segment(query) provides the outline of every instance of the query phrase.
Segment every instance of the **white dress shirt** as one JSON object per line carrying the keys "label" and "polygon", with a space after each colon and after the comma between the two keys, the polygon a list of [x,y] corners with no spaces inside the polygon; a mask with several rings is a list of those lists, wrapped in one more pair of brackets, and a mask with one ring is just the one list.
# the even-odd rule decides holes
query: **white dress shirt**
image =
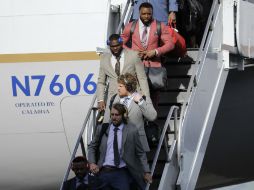
{"label": "white dress shirt", "polygon": [[[121,56],[120,61],[120,74],[121,74],[123,69],[124,63],[124,55],[123,50],[120,55]],[[111,57],[111,63],[114,70],[115,70],[115,65],[117,61],[116,57],[113,55]]]}
{"label": "white dress shirt", "polygon": [[[145,28],[146,27],[147,28],[147,38],[146,42],[148,43],[149,36],[150,30],[150,26],[151,25],[147,26],[144,25],[142,21],[139,19],[139,29],[140,41],[142,41],[143,30],[144,32]],[[146,43],[145,45],[147,45]]]}

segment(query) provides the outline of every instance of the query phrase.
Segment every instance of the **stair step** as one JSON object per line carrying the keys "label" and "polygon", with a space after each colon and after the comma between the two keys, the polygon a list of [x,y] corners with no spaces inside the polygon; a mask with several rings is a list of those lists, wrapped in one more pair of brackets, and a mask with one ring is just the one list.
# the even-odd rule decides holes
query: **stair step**
{"label": "stair step", "polygon": [[183,90],[187,90],[190,79],[190,78],[188,75],[187,77],[175,78],[168,78],[167,83],[167,88],[166,88],[167,90],[178,89]]}
{"label": "stair step", "polygon": [[167,70],[167,75],[171,77],[178,76],[191,76],[193,73],[194,69],[193,65],[176,64],[173,65],[171,64],[167,65],[165,65],[165,67]]}
{"label": "stair step", "polygon": [[[151,147],[149,148],[151,148],[150,152],[147,153],[147,157],[148,161],[152,161],[153,160],[157,149],[157,144],[155,148]],[[166,152],[164,148],[164,145],[163,147],[162,145],[161,150],[159,154],[158,161],[165,161],[166,159]]]}
{"label": "stair step", "polygon": [[[172,106],[162,106],[158,108],[160,109],[159,110],[157,114],[158,114],[158,117],[165,116],[167,116],[169,111],[171,107]],[[181,109],[180,111],[180,108],[177,112],[177,115],[180,116]],[[164,127],[164,122],[163,125]],[[159,126],[161,126],[160,124]]]}
{"label": "stair step", "polygon": [[179,92],[177,93],[182,92],[187,92],[187,89],[183,89],[185,88],[181,89],[168,89],[160,90],[160,95],[163,96],[163,93],[172,92]]}
{"label": "stair step", "polygon": [[188,48],[187,54],[189,54],[187,55],[193,58],[193,60],[195,60],[197,59],[197,57],[198,54],[199,48]]}
{"label": "stair step", "polygon": [[185,99],[186,95],[186,92],[162,92],[164,93],[160,95],[159,99],[159,103],[170,103],[168,102],[177,103],[183,103]]}
{"label": "stair step", "polygon": [[[164,128],[165,121],[161,120],[156,120],[156,124],[162,129],[163,126]],[[169,123],[171,128],[170,130],[173,131],[174,121],[172,118]],[[178,119],[176,122],[178,126],[180,121]]]}
{"label": "stair step", "polygon": [[[164,124],[167,118],[166,114],[165,116],[161,116],[157,117],[157,120],[161,120],[164,121]],[[180,118],[181,117],[177,117],[178,121]],[[172,116],[172,119],[174,119],[174,116]]]}
{"label": "stair step", "polygon": [[193,57],[187,56],[186,57],[180,58],[164,57],[163,56],[163,61],[164,65],[171,64],[193,64],[196,62],[191,58]]}

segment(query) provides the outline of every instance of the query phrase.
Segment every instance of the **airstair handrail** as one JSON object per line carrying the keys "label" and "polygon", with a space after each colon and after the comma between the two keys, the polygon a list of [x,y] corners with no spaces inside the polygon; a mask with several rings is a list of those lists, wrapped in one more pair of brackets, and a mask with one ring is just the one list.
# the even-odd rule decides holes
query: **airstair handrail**
{"label": "airstair handrail", "polygon": [[210,43],[212,36],[211,34],[213,30],[212,25],[215,14],[218,12],[219,7],[221,3],[220,0],[214,0],[211,9],[209,16],[207,20],[206,28],[205,28],[203,37],[201,43],[198,53],[197,58],[194,65],[194,71],[190,79],[186,94],[186,99],[185,99],[181,109],[179,126],[178,131],[178,139],[177,148],[178,162],[180,165],[181,153],[181,147],[182,141],[181,143],[182,131],[182,127],[187,109],[186,109],[189,104],[190,98],[191,98],[191,94],[193,91],[193,86],[194,88],[197,84],[199,71],[202,69],[205,59]]}
{"label": "airstair handrail", "polygon": [[[119,34],[124,23],[125,18],[126,20],[127,22],[129,20],[132,13],[133,12],[134,0],[127,0],[127,2],[124,9],[123,13],[121,17],[121,19],[117,28],[116,33]],[[129,6],[131,3],[130,11],[129,9],[128,16],[127,14],[127,10],[128,12]],[[126,15],[127,15],[127,19],[126,19]]]}
{"label": "airstair handrail", "polygon": [[[154,157],[151,169],[151,175],[153,176],[158,159],[160,151],[161,151],[162,143],[164,142],[166,154],[167,156],[167,162],[170,162],[169,154],[168,149],[168,143],[165,137],[167,131],[170,126],[170,121],[173,114],[174,114],[174,140],[176,140],[177,136],[176,138],[177,121],[177,112],[179,109],[179,107],[177,106],[172,106],[169,111],[168,114],[167,118],[162,131],[159,142],[157,146],[156,152]],[[148,190],[150,186],[150,184],[147,184],[146,186],[146,190]]]}
{"label": "airstair handrail", "polygon": [[62,190],[64,182],[66,181],[69,175],[71,168],[73,158],[74,159],[78,149],[80,143],[81,145],[81,149],[84,156],[86,156],[84,146],[83,140],[82,136],[84,132],[90,117],[93,110],[94,110],[94,106],[96,98],[96,95],[94,95],[92,100],[88,111],[86,117],[84,121],[81,129],[77,140],[75,146],[71,155],[71,159],[70,159],[68,167],[65,174],[61,185],[60,190]]}

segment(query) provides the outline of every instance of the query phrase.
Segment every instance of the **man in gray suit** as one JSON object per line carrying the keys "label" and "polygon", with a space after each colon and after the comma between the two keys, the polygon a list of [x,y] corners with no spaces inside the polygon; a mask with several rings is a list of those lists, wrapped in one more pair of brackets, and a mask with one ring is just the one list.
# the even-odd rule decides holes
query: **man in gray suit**
{"label": "man in gray suit", "polygon": [[[99,111],[105,110],[106,107],[105,100],[110,100],[111,96],[117,93],[117,79],[119,75],[127,72],[132,74],[137,77],[139,84],[139,90],[141,94],[147,96],[145,97],[150,97],[146,74],[145,75],[144,67],[138,55],[138,52],[131,50],[123,49],[123,44],[120,35],[116,34],[112,34],[109,38],[107,43],[110,47],[110,52],[104,52],[101,56],[99,73],[97,85],[97,98]],[[106,85],[107,79],[109,83],[107,98],[104,94]]]}
{"label": "man in gray suit", "polygon": [[122,104],[117,103],[112,106],[111,113],[111,122],[106,129],[105,133],[101,133],[103,125],[100,125],[97,130],[94,138],[88,147],[88,159],[90,163],[90,169],[92,173],[97,174],[100,181],[102,185],[101,185],[100,189],[104,190],[112,188],[122,190],[130,190],[130,182],[133,178],[138,185],[141,190],[145,189],[145,182],[152,183],[152,178],[147,160],[146,154],[140,141],[137,128],[136,126],[127,123],[127,108]]}
{"label": "man in gray suit", "polygon": [[[149,152],[150,150],[147,139],[144,126],[144,118],[148,121],[154,121],[157,117],[157,113],[154,107],[150,98],[151,97],[144,97],[136,91],[137,86],[137,82],[136,77],[129,73],[125,73],[125,74],[119,76],[118,81],[118,92],[116,95],[112,96],[111,100],[109,104],[117,103],[119,102],[123,104],[127,107],[128,111],[128,121],[131,123],[135,124],[135,125],[138,129],[139,134],[141,143],[142,144],[145,151],[145,152]],[[104,120],[105,122],[109,121],[109,112],[106,112],[104,117],[106,118]],[[109,107],[110,109],[110,104]]]}

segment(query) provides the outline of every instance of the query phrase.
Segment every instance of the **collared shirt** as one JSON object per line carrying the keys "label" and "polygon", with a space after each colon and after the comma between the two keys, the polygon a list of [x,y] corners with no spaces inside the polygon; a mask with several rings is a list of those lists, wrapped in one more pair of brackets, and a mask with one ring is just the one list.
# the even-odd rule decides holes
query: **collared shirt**
{"label": "collared shirt", "polygon": [[[150,30],[150,24],[149,26],[145,26],[141,20],[139,18],[139,27],[140,41],[142,41],[142,38],[143,32],[145,29],[146,27],[147,29],[147,38],[146,42],[148,43],[148,41]],[[147,45],[146,43],[145,45]]]}
{"label": "collared shirt", "polygon": [[[120,61],[120,74],[122,74],[122,72],[124,65],[124,59],[125,57],[123,51],[122,51],[120,55],[121,56]],[[115,66],[117,61],[116,57],[113,55],[111,57],[111,64],[113,68],[113,70],[115,70]],[[101,102],[105,100],[101,99],[96,102]]]}
{"label": "collared shirt", "polygon": [[[104,167],[106,165],[111,166],[115,166],[114,161],[114,151],[113,147],[114,135],[114,129],[115,127],[112,123],[110,126],[108,137],[107,144],[107,148],[106,153],[105,160],[103,164]],[[125,167],[126,165],[127,164],[123,161],[121,153],[122,145],[122,133],[124,126],[124,124],[121,124],[118,128],[120,129],[117,132],[118,149],[120,154],[120,163],[119,168]]]}
{"label": "collared shirt", "polygon": [[[120,62],[120,74],[121,74],[123,69],[124,63],[124,54],[122,50],[120,57],[121,55]],[[111,63],[114,70],[115,70],[115,65],[117,61],[116,57],[113,55],[111,57]]]}
{"label": "collared shirt", "polygon": [[[81,180],[79,178],[75,177],[76,181],[76,188],[81,184]],[[83,179],[83,183],[88,185],[88,173]]]}
{"label": "collared shirt", "polygon": [[132,100],[133,100],[133,96],[131,95],[132,96],[127,96],[120,98],[120,103],[123,104],[124,104],[128,109],[130,105]]}
{"label": "collared shirt", "polygon": [[[135,91],[134,93],[129,96],[127,96],[120,98],[120,103],[123,104],[124,104],[128,109],[132,101],[134,97],[136,93]],[[142,99],[139,103],[138,101],[138,105],[139,105],[143,104],[144,100]]]}

